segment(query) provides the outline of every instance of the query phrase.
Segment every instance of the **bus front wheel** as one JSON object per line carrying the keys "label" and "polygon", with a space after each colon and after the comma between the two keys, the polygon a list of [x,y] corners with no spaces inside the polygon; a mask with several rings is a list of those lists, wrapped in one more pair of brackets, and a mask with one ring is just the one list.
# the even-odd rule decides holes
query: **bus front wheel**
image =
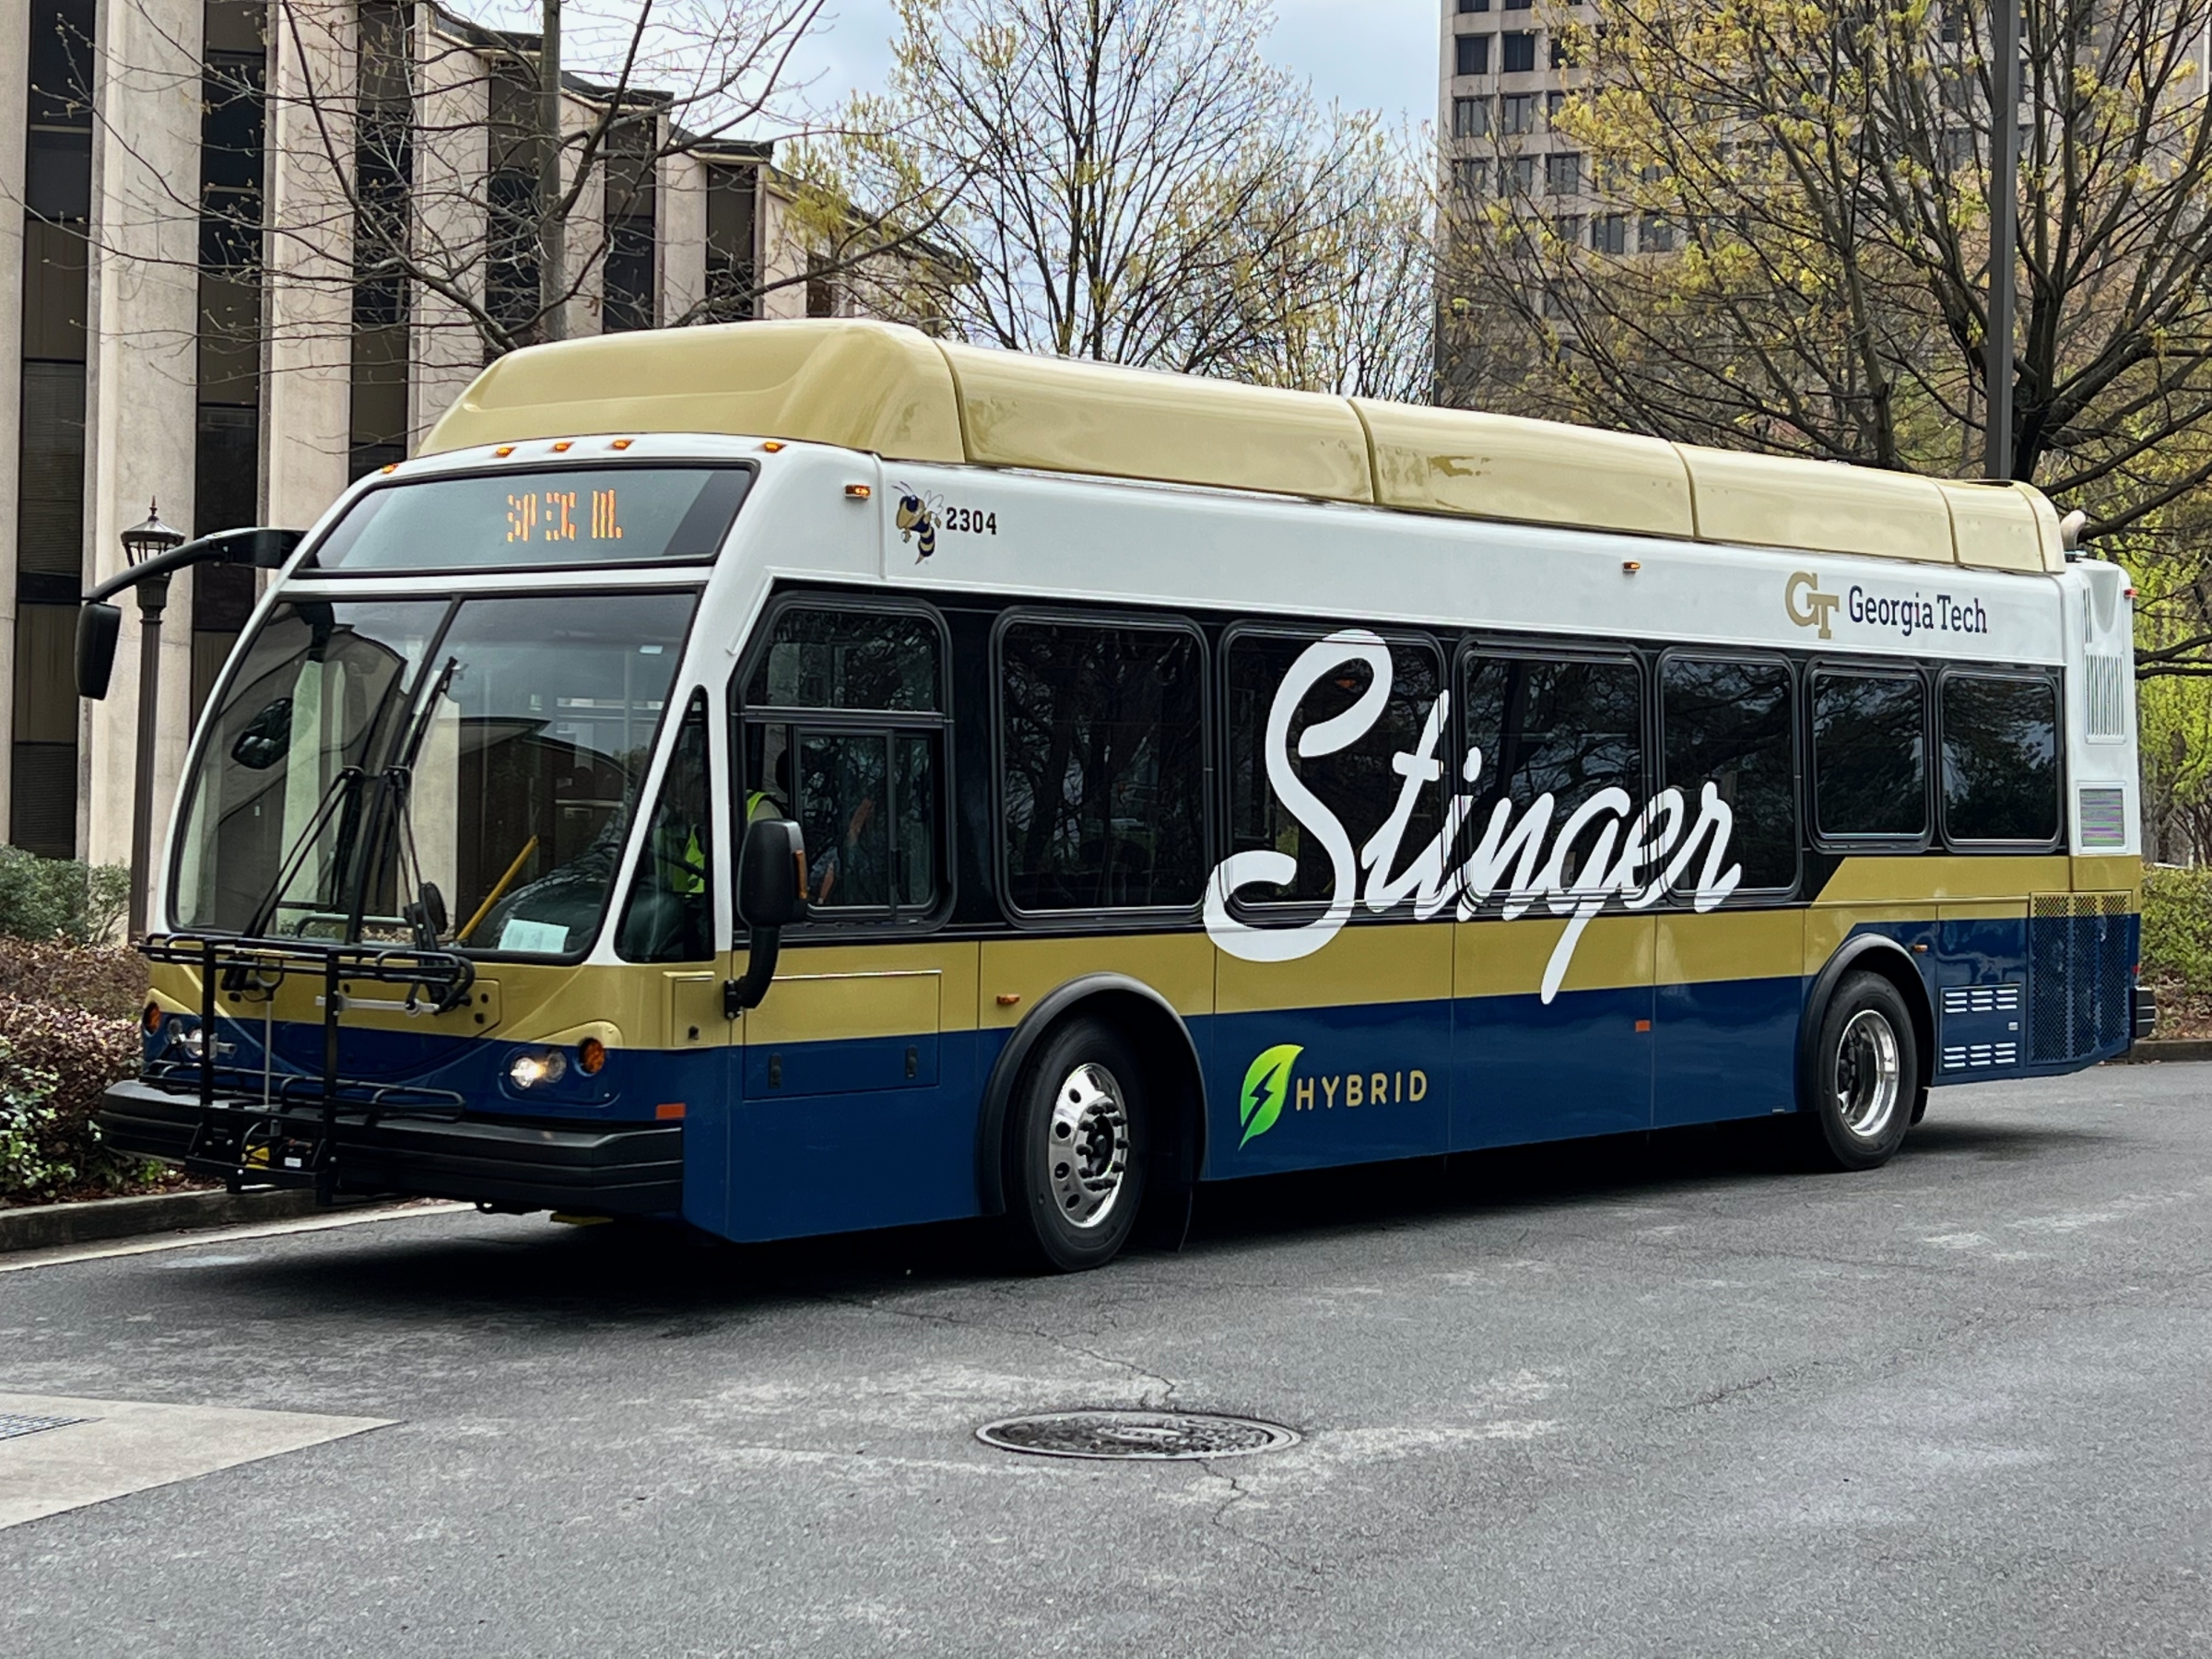
{"label": "bus front wheel", "polygon": [[1848,1171],[1878,1168],[1895,1153],[1909,1127],[1921,1081],[1912,1022],[1900,992],[1888,979],[1869,971],[1849,974],[1837,988],[1825,1008],[1799,1126],[1803,1150],[1814,1167]]}
{"label": "bus front wheel", "polygon": [[1134,1227],[1143,1196],[1148,1124],[1142,1070],[1134,1050],[1116,1027],[1096,1018],[1077,1017],[1053,1030],[1025,1068],[1007,1139],[1006,1179],[1009,1218],[1018,1245],[1033,1265],[1056,1272],[1078,1271],[1104,1265],[1121,1250]]}

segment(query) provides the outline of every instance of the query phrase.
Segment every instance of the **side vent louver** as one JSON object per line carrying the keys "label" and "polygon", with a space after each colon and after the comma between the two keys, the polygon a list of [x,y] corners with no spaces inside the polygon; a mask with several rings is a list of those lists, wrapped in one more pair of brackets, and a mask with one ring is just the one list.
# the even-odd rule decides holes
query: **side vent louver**
{"label": "side vent louver", "polygon": [[2030,1039],[2031,1061],[2040,1064],[2069,1061],[2117,1048],[2127,1037],[2131,1016],[2130,969],[2134,961],[2136,923],[2125,892],[2034,895],[2030,920]]}
{"label": "side vent louver", "polygon": [[2086,726],[2088,737],[2110,742],[2125,739],[2127,700],[2133,688],[2128,659],[2112,653],[2089,652],[2086,657]]}

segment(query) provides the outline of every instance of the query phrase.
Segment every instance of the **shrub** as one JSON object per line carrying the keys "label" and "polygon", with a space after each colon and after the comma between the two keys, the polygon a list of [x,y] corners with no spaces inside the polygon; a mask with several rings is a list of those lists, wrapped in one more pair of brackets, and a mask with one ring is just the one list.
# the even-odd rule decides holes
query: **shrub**
{"label": "shrub", "polygon": [[53,1071],[20,1063],[8,1041],[0,1037],[0,1199],[17,1195],[46,1195],[75,1180],[76,1166],[68,1161],[60,1125],[61,1114],[51,1101],[59,1079]]}
{"label": "shrub", "polygon": [[2212,866],[2157,867],[2146,872],[2143,889],[2141,961],[2145,981],[2198,994],[2212,994]]}
{"label": "shrub", "polygon": [[41,1197],[110,1170],[112,1161],[100,1148],[93,1115],[107,1083],[136,1073],[140,1050],[136,1019],[12,996],[0,997],[0,1199]]}
{"label": "shrub", "polygon": [[148,964],[134,949],[111,946],[76,946],[58,941],[37,942],[0,935],[0,997],[51,1003],[112,1017],[134,1017],[145,1003],[149,976]]}
{"label": "shrub", "polygon": [[0,934],[30,940],[65,939],[78,944],[105,943],[128,908],[129,873],[121,866],[90,867],[75,860],[45,859],[13,846],[0,846]]}

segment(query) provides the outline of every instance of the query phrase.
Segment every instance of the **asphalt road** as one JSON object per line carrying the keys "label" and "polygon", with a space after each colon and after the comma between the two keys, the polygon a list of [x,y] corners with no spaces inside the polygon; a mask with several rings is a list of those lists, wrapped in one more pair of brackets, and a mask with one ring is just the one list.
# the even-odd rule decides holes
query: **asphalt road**
{"label": "asphalt road", "polygon": [[[2212,1065],[2111,1068],[2061,1082],[1947,1091],[1888,1171],[1856,1177],[1791,1175],[1710,1133],[1252,1185],[1214,1196],[1186,1249],[1065,1279],[1004,1277],[971,1229],[716,1253],[520,1219],[447,1214],[0,1273],[0,1390],[394,1419],[390,1426],[0,1530],[0,1652],[10,1654],[927,1653],[2038,1654],[2206,1653],[2212,1641]],[[980,1422],[1018,1410],[1141,1402],[1255,1413],[1304,1433],[1292,1451],[1209,1465],[1070,1463],[1006,1454],[971,1438]]]}

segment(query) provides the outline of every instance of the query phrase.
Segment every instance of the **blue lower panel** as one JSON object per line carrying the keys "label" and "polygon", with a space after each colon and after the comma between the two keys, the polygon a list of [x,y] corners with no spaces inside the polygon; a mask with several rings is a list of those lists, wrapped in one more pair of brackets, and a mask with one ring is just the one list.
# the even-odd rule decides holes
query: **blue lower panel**
{"label": "blue lower panel", "polygon": [[[723,1107],[727,1127],[718,1137],[700,1136],[700,1158],[687,1157],[686,1218],[735,1241],[757,1241],[947,1219],[976,1213],[975,1139],[982,1073],[978,1065],[979,1033],[959,1031],[934,1039],[937,1064],[930,1084],[794,1096],[769,1089]],[[876,1043],[790,1044],[783,1049],[784,1076],[828,1077],[845,1061],[822,1050],[862,1050],[855,1061],[871,1077],[883,1067],[877,1047],[896,1052],[900,1080],[908,1038]],[[729,1065],[745,1066],[749,1086],[752,1053],[729,1050]],[[705,1157],[722,1157],[720,1170],[700,1167]]]}
{"label": "blue lower panel", "polygon": [[1661,986],[1656,991],[1653,1126],[1670,1127],[1791,1112],[1795,1109],[1794,1070],[1799,1021],[1806,994],[1806,980],[1793,976]]}
{"label": "blue lower panel", "polygon": [[[1215,1016],[1209,1022],[1208,1130],[1205,1176],[1222,1178],[1436,1154],[1446,1149],[1450,1096],[1451,1004],[1438,1001]],[[1296,1050],[1279,1069],[1253,1075],[1260,1056],[1285,1047]],[[1248,1077],[1253,1084],[1253,1132],[1248,1136],[1244,1111]]]}
{"label": "blue lower panel", "polygon": [[1533,994],[1462,1000],[1454,1006],[1454,1091],[1451,1121],[1451,1149],[1460,1150],[1644,1130],[1651,1121],[1652,1035],[1635,1028],[1651,1018],[1652,994],[1648,986],[1559,994],[1548,1006]]}

